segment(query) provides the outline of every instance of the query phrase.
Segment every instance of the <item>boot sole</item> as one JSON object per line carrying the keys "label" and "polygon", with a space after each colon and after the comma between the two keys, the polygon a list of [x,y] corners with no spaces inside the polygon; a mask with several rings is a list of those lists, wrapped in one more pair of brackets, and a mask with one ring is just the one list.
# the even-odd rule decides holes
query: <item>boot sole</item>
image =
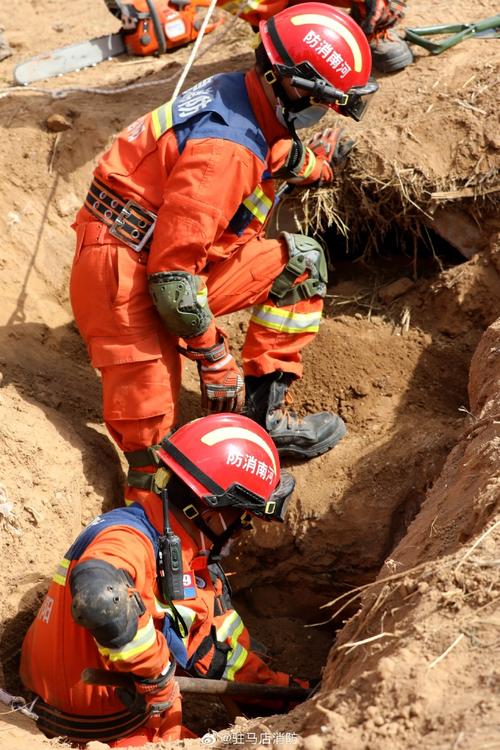
{"label": "boot sole", "polygon": [[339,418],[339,423],[334,433],[326,439],[308,448],[292,444],[287,445],[282,447],[276,446],[279,456],[289,456],[311,458],[316,457],[326,452],[334,447],[347,433],[346,425]]}
{"label": "boot sole", "polygon": [[408,48],[401,51],[401,53],[389,60],[384,60],[384,58],[377,59],[377,54],[372,51],[372,62],[377,71],[384,73],[396,72],[403,69],[409,65],[412,64],[414,59],[411,50]]}

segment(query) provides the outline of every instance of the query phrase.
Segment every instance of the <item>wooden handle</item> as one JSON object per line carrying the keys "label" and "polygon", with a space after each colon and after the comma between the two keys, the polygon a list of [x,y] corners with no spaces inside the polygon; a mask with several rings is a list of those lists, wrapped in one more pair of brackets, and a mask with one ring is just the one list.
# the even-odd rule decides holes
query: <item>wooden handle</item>
{"label": "wooden handle", "polygon": [[[309,695],[310,691],[298,686],[285,687],[273,685],[235,682],[223,680],[208,679],[179,676],[175,678],[178,682],[181,693],[189,693],[211,695],[221,695],[251,699],[249,698],[292,700],[298,702],[306,700]],[[121,673],[103,669],[87,668],[81,672],[81,680],[87,684],[106,685],[120,687],[133,687],[133,679],[129,673]]]}

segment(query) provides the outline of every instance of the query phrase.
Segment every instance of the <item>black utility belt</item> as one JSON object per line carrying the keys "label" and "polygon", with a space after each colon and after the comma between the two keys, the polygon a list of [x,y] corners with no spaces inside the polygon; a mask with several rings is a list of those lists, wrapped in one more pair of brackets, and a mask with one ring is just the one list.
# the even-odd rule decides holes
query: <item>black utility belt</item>
{"label": "black utility belt", "polygon": [[157,217],[155,213],[145,209],[133,200],[125,201],[108,187],[98,180],[94,179],[85,200],[85,207],[100,221],[107,225],[110,233],[112,235],[130,247],[133,251],[138,253],[149,248],[156,223]]}
{"label": "black utility belt", "polygon": [[61,736],[82,744],[94,740],[98,740],[102,742],[109,742],[120,739],[143,725],[148,720],[148,713],[133,714],[125,710],[109,715],[94,715],[90,716],[69,714],[59,710],[47,704],[38,698],[35,709],[38,716],[37,723],[39,729],[49,738]]}

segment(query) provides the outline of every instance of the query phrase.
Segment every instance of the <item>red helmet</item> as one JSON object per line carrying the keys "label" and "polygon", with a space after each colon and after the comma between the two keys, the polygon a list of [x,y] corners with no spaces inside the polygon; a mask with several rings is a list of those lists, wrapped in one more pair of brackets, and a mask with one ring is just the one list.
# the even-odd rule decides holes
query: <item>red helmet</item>
{"label": "red helmet", "polygon": [[370,48],[364,32],[349,15],[324,3],[310,2],[289,7],[265,21],[260,22],[259,29],[262,42],[272,67],[272,71],[278,79],[288,78],[295,87],[306,90],[312,98],[326,104],[343,114],[360,120],[368,103],[367,97],[378,89],[378,85],[370,76],[372,62]]}
{"label": "red helmet", "polygon": [[224,413],[206,416],[188,423],[163,440],[157,453],[162,462],[169,468],[202,500],[210,507],[217,509],[225,507],[236,507],[268,520],[283,520],[288,500],[294,488],[295,481],[289,473],[280,471],[279,457],[273,441],[262,427],[247,417],[237,414]]}

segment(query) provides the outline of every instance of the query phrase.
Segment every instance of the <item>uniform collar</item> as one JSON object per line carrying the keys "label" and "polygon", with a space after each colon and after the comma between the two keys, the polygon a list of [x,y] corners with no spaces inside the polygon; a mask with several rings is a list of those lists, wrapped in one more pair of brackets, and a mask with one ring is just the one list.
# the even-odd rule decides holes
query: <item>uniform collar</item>
{"label": "uniform collar", "polygon": [[270,146],[279,140],[290,137],[289,131],[282,125],[277,120],[274,108],[270,103],[267,98],[256,69],[253,68],[245,74],[245,83],[251,106],[255,116],[267,142]]}

